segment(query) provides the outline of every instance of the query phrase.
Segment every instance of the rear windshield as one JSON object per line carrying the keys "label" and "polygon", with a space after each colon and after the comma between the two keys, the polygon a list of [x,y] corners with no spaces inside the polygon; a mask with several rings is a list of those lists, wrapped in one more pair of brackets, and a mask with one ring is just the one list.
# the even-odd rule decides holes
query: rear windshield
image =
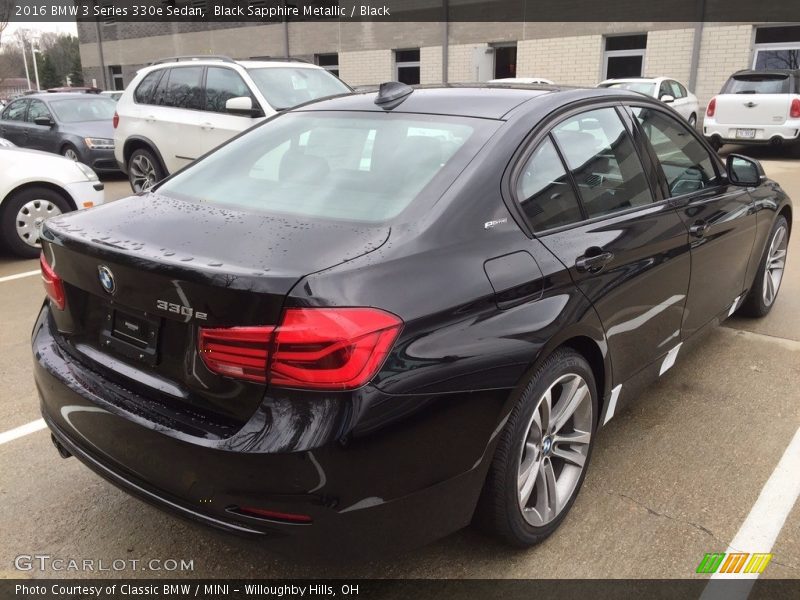
{"label": "rear windshield", "polygon": [[650,96],[655,96],[655,84],[646,82],[614,82],[616,83],[606,84],[605,87],[609,88],[630,90],[633,91]]}
{"label": "rear windshield", "polygon": [[72,99],[53,100],[48,103],[56,114],[60,121],[69,123],[74,122],[97,121],[110,121],[113,117],[116,105],[112,99],[105,97],[80,97]]}
{"label": "rear windshield", "polygon": [[180,199],[255,210],[322,218],[374,222],[390,220],[411,203],[425,187],[439,181],[445,185],[462,169],[498,126],[498,122],[480,119],[392,113],[324,112],[285,113],[230,143],[172,178],[159,188],[160,193]]}
{"label": "rear windshield", "polygon": [[790,93],[790,85],[791,81],[788,75],[772,74],[746,74],[732,77],[728,80],[723,88],[721,93],[726,94],[786,94]]}
{"label": "rear windshield", "polygon": [[351,91],[344,83],[326,70],[320,69],[286,67],[248,68],[250,75],[264,97],[275,110],[281,110],[293,107],[306,102],[329,96],[346,93]]}

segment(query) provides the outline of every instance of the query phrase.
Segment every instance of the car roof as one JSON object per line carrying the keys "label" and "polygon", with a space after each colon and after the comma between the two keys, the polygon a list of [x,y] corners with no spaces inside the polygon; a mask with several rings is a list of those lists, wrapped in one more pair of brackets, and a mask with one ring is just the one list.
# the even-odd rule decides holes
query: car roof
{"label": "car roof", "polygon": [[297,107],[290,112],[321,111],[387,112],[448,115],[493,119],[502,119],[514,109],[532,100],[546,98],[556,102],[561,96],[565,104],[581,98],[623,96],[638,100],[642,95],[625,90],[612,90],[601,88],[581,88],[553,85],[492,84],[455,84],[431,86],[414,86],[414,91],[391,109],[384,108],[374,103],[378,92],[370,91],[343,95],[317,101]]}
{"label": "car roof", "polygon": [[740,70],[732,74],[731,77],[742,75],[793,75],[796,77],[800,77],[800,69],[774,69],[760,70],[746,69],[744,70]]}
{"label": "car roof", "polygon": [[56,92],[52,93],[46,92],[26,95],[24,98],[46,100],[70,99],[89,98],[95,98],[102,97],[102,94],[98,93],[70,92]]}

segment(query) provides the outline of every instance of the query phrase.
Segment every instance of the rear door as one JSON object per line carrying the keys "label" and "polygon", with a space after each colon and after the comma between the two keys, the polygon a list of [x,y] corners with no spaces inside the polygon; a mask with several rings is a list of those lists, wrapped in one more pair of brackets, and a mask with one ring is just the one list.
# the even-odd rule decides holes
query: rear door
{"label": "rear door", "polygon": [[25,147],[27,139],[27,130],[25,126],[25,117],[28,103],[28,99],[19,99],[11,102],[2,112],[2,120],[0,120],[0,137],[7,139],[18,146]]}
{"label": "rear door", "polygon": [[654,159],[660,167],[659,177],[664,195],[668,196],[689,231],[692,263],[691,276],[683,324],[683,333],[686,338],[718,315],[732,312],[740,301],[745,284],[745,274],[755,239],[756,219],[753,200],[746,189],[728,184],[723,176],[718,162],[701,142],[695,132],[668,112],[655,108],[633,105],[632,112],[644,136],[650,141]]}
{"label": "rear door", "polygon": [[731,77],[716,98],[715,120],[722,125],[750,126],[781,125],[786,121],[789,113],[791,88],[792,82],[788,74],[762,73],[746,73]]}
{"label": "rear door", "polygon": [[576,284],[596,308],[606,332],[614,370],[614,381],[622,382],[653,361],[664,355],[680,342],[680,330],[690,271],[687,232],[679,217],[666,201],[656,202],[654,172],[651,162],[641,162],[639,154],[640,141],[632,136],[616,106],[607,105],[601,108],[575,113],[558,123],[534,150],[518,174],[516,182],[517,196],[536,236],[567,268]]}

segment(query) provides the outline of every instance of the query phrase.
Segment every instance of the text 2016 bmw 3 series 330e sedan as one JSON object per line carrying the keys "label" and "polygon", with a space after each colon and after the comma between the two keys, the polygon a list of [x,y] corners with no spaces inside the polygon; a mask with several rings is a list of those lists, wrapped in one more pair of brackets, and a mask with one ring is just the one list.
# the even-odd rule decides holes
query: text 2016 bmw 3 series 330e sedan
{"label": "text 2016 bmw 3 series 330e sedan", "polygon": [[565,518],[582,484],[597,431],[635,397],[643,382],[665,373],[700,331],[738,311],[764,316],[775,302],[785,262],[792,207],[783,191],[750,159],[732,155],[726,165],[668,106],[627,91],[595,89],[480,87],[417,89],[385,83],[380,92],[337,97],[290,110],[239,136],[142,195],[48,221],[43,228],[42,272],[48,296],[31,335],[42,411],[62,455],[72,455],[131,494],[183,515],[226,530],[280,538],[277,547],[363,551],[406,548],[446,535],[474,521],[516,546],[533,545],[551,534]]}

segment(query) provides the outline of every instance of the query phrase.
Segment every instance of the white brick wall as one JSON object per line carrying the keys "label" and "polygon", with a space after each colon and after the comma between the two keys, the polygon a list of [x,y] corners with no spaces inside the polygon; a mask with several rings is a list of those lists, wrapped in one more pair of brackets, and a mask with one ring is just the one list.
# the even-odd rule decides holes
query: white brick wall
{"label": "white brick wall", "polygon": [[673,78],[687,86],[690,76],[691,60],[694,38],[694,28],[676,29],[649,32],[648,34],[643,75],[651,77],[663,76]]}
{"label": "white brick wall", "polygon": [[450,45],[448,53],[448,82],[455,83],[474,82],[478,80],[474,60],[474,48],[486,49],[489,44],[463,44],[461,45]]}
{"label": "white brick wall", "polygon": [[420,76],[420,84],[435,84],[442,83],[442,46],[430,46],[420,48],[420,59],[421,63]]}
{"label": "white brick wall", "polygon": [[524,40],[518,43],[517,66],[517,77],[544,77],[560,84],[573,85],[594,85],[600,80],[603,40],[601,35],[588,35],[553,38]]}
{"label": "white brick wall", "polygon": [[373,50],[369,51],[343,52],[339,54],[340,77],[350,85],[355,86],[377,84],[394,79],[393,56],[392,50]]}
{"label": "white brick wall", "polygon": [[751,46],[753,26],[748,23],[743,25],[706,25],[703,31],[697,77],[697,84],[695,92],[701,104],[705,106],[712,96],[718,93],[727,79],[733,72],[750,67],[752,53]]}

